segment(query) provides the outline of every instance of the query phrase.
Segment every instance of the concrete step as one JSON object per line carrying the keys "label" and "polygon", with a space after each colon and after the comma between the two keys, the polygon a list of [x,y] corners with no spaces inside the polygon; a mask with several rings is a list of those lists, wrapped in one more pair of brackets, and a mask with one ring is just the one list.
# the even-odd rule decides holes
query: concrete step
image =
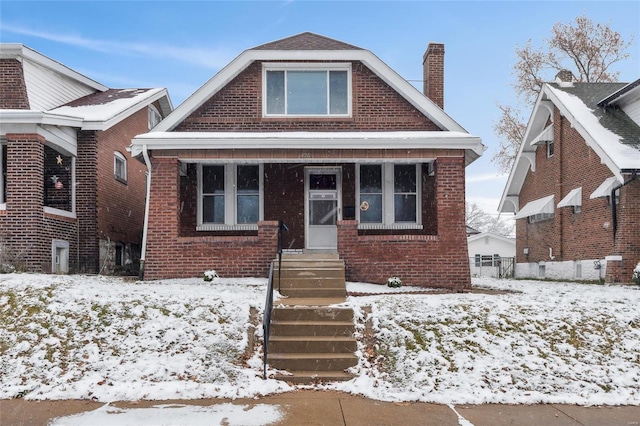
{"label": "concrete step", "polygon": [[307,298],[289,297],[278,299],[278,301],[274,303],[278,308],[283,307],[325,307],[333,305],[337,305],[341,304],[345,302],[345,297],[329,298]]}
{"label": "concrete step", "polygon": [[346,288],[290,288],[286,289],[281,287],[280,292],[281,294],[288,297],[299,298],[341,298],[344,300],[346,297]]}
{"label": "concrete step", "polygon": [[339,288],[346,287],[345,279],[344,276],[340,277],[328,277],[324,276],[304,277],[284,277],[283,275],[280,285],[280,289],[299,288]]}
{"label": "concrete step", "polygon": [[325,320],[338,321],[353,321],[353,308],[344,308],[324,306],[313,306],[309,307],[303,306],[290,306],[288,307],[278,307],[273,310],[271,317],[272,321],[321,321]]}
{"label": "concrete step", "polygon": [[271,368],[280,369],[285,369],[292,372],[299,371],[342,371],[353,366],[357,365],[358,359],[353,353],[349,354],[305,353],[270,353],[268,363]]}
{"label": "concrete step", "polygon": [[307,384],[326,383],[340,381],[347,381],[352,379],[354,375],[343,371],[297,371],[290,374],[277,374],[273,377],[278,380],[282,380],[294,384]]}
{"label": "concrete step", "polygon": [[322,278],[332,278],[345,279],[345,272],[344,267],[318,268],[305,267],[291,268],[282,268],[279,276],[277,266],[274,269],[274,278],[277,284],[278,277],[284,280],[287,279],[299,279]]}
{"label": "concrete step", "polygon": [[270,336],[342,336],[351,337],[354,332],[354,326],[353,321],[306,321],[302,322],[298,321],[275,321],[271,320]]}
{"label": "concrete step", "polygon": [[356,341],[353,337],[337,336],[316,336],[312,337],[306,336],[271,336],[269,342],[269,353],[322,353],[329,354],[334,353],[353,354],[356,350]]}

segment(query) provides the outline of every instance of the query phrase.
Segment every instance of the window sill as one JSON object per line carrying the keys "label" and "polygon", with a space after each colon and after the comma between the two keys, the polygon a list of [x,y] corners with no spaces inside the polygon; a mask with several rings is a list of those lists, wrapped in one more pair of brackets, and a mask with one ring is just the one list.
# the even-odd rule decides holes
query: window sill
{"label": "window sill", "polygon": [[119,182],[125,185],[127,185],[127,180],[122,178],[122,177],[115,175],[114,174],[114,179]]}
{"label": "window sill", "polygon": [[258,224],[239,224],[235,225],[217,224],[204,224],[196,226],[196,231],[258,231]]}
{"label": "window sill", "polygon": [[366,223],[364,224],[360,223],[357,228],[360,230],[422,230],[423,226],[420,224],[410,223],[404,224],[400,223],[387,225],[385,224],[370,224]]}
{"label": "window sill", "polygon": [[76,219],[76,215],[75,212],[71,212],[64,210],[54,208],[45,206],[43,208],[44,213],[52,215],[59,216],[67,218]]}

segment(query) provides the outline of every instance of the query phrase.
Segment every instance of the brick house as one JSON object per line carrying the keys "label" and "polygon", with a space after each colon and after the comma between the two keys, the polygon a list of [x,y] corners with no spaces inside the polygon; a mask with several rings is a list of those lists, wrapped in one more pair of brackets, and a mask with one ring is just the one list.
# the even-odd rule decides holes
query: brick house
{"label": "brick house", "polygon": [[314,251],[337,252],[345,262],[347,280],[383,283],[391,276],[400,276],[406,284],[463,289],[470,288],[465,219],[465,166],[479,157],[484,149],[480,139],[469,134],[443,111],[444,45],[430,44],[424,56],[425,96],[369,51],[316,34],[303,33],[244,51],[171,113],[150,133],[137,136],[132,142],[131,153],[145,158],[151,170],[148,227],[143,254],[145,279],[198,276],[206,269],[216,269],[221,276],[265,276],[276,252],[278,224],[281,219],[289,229],[284,234],[284,249],[291,252]]}
{"label": "brick house", "polygon": [[632,271],[640,258],[640,182],[637,178],[640,162],[640,80],[630,83],[578,83],[565,73],[559,73],[555,83],[544,84],[535,104],[523,141],[500,201],[499,211],[516,213],[516,276],[579,280],[604,280],[608,282],[631,282]]}
{"label": "brick house", "polygon": [[127,149],[133,136],[147,131],[172,109],[166,89],[111,89],[21,44],[0,44],[0,139],[2,150],[0,196],[0,251],[2,263],[36,272],[135,273],[139,266],[145,203],[146,169],[144,164],[132,158]]}

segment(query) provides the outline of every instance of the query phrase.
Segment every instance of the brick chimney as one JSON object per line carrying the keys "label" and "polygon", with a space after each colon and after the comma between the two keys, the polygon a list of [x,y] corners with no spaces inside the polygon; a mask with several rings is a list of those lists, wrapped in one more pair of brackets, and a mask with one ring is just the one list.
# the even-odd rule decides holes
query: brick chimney
{"label": "brick chimney", "polygon": [[438,43],[429,43],[428,47],[423,57],[423,93],[442,109],[444,108],[444,44]]}
{"label": "brick chimney", "polygon": [[573,74],[570,70],[564,69],[562,69],[556,74],[555,79],[556,82],[563,82],[570,83],[575,81],[576,80]]}

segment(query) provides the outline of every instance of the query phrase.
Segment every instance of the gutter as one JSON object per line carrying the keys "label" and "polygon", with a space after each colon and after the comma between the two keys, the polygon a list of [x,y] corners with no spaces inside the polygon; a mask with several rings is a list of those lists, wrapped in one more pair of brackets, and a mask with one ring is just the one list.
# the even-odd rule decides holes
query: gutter
{"label": "gutter", "polygon": [[616,203],[615,192],[621,188],[631,183],[636,180],[637,180],[638,176],[637,177],[638,169],[633,169],[628,171],[632,174],[631,178],[623,183],[618,185],[612,189],[610,197],[611,201],[612,213],[613,235],[615,240],[617,228],[617,208]]}
{"label": "gutter", "polygon": [[146,252],[148,228],[150,206],[151,184],[151,173],[152,169],[150,159],[148,153],[147,146],[146,144],[142,146],[142,152],[147,169],[146,191],[146,195],[144,219],[143,229],[142,244],[140,264],[139,277],[140,281],[144,279],[144,274],[146,259]]}

